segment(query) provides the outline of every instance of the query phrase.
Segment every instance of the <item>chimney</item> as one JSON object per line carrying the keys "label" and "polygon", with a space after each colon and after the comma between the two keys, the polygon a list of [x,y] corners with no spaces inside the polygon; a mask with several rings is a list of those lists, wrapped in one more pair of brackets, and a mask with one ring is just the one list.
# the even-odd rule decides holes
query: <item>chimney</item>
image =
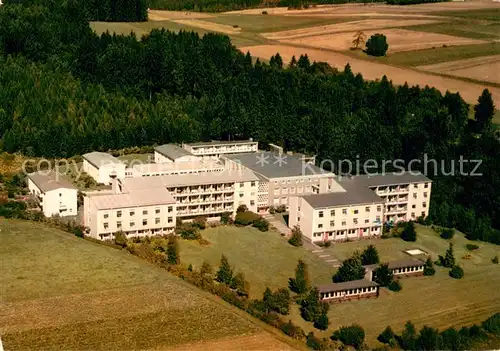
{"label": "chimney", "polygon": [[113,193],[116,194],[118,193],[118,186],[117,175],[116,171],[113,170],[110,174],[109,176],[111,180],[112,190]]}

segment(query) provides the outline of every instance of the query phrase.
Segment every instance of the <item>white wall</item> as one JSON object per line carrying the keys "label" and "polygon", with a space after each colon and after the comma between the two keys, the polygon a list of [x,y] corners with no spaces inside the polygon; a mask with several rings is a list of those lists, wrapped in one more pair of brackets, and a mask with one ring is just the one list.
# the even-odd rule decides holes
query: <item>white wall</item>
{"label": "white wall", "polygon": [[31,179],[28,179],[28,187],[31,194],[42,197],[41,198],[40,206],[41,205],[43,212],[46,217],[51,217],[57,215],[62,217],[69,216],[75,216],[77,213],[77,190],[75,189],[61,188],[49,191],[44,193],[33,183]]}

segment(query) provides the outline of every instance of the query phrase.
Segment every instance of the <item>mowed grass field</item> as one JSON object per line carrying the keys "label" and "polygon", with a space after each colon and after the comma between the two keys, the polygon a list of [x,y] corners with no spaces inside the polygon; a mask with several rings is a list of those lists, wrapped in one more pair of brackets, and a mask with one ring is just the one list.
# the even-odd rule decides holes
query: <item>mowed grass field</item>
{"label": "mowed grass field", "polygon": [[[489,243],[475,242],[480,248],[476,251],[468,251],[464,246],[470,242],[460,233],[456,233],[453,240],[456,262],[464,268],[465,276],[459,281],[448,276],[449,269],[436,266],[437,275],[429,277],[416,277],[401,279],[403,290],[398,294],[382,288],[379,298],[332,304],[329,312],[330,330],[318,334],[326,336],[341,325],[357,323],[363,326],[367,334],[367,340],[370,345],[380,345],[376,340],[377,335],[389,324],[395,331],[401,331],[406,321],[411,320],[418,328],[427,325],[441,329],[452,327],[459,327],[483,321],[500,310],[500,266],[492,263],[491,259],[496,255],[500,255],[500,247]],[[403,251],[408,249],[419,248],[429,253],[435,261],[439,255],[444,255],[449,243],[428,227],[417,226],[418,237],[415,243],[406,242],[398,238],[370,240],[358,242],[343,243],[332,247],[324,251],[343,259],[350,257],[355,250],[363,250],[368,244],[374,244],[377,248],[382,262],[409,257]],[[293,319],[306,330],[313,330],[312,326],[301,319],[298,308],[294,308]],[[462,258],[467,254],[471,254],[469,259]]]}
{"label": "mowed grass field", "polygon": [[293,277],[299,258],[308,263],[313,281],[318,284],[329,282],[335,269],[331,264],[327,264],[324,260],[319,260],[317,256],[304,248],[291,246],[276,232],[261,232],[254,228],[248,227],[241,228],[230,226],[221,226],[204,230],[201,235],[211,243],[208,245],[200,245],[197,241],[180,240],[181,261],[187,264],[191,263],[195,268],[199,268],[204,260],[213,265],[216,270],[220,262],[221,255],[225,254],[236,272],[241,271],[250,284],[250,294],[252,298],[261,298],[266,287],[273,289],[288,287],[288,278]]}
{"label": "mowed grass field", "polygon": [[240,338],[245,349],[290,349],[284,338],[265,326],[251,319],[243,312],[169,274],[164,270],[153,266],[123,251],[82,240],[60,231],[34,222],[0,219],[0,294],[2,306],[0,310],[0,331],[5,350],[52,349],[66,350],[75,349],[99,350],[162,349],[188,344],[203,348],[203,342],[213,345],[230,341],[239,348]]}
{"label": "mowed grass field", "polygon": [[[407,320],[412,320],[419,328],[425,324],[442,329],[452,326],[462,326],[482,321],[500,310],[500,266],[492,264],[491,259],[496,255],[500,255],[500,247],[488,243],[474,242],[480,246],[479,250],[470,252],[464,246],[470,242],[459,232],[451,241],[455,246],[455,256],[459,264],[464,268],[465,276],[461,281],[450,278],[447,269],[436,267],[437,275],[430,277],[415,277],[402,280],[403,290],[398,294],[382,288],[380,298],[332,304],[329,312],[330,328],[324,332],[314,329],[311,323],[305,322],[300,316],[298,306],[294,305],[290,318],[308,332],[313,330],[317,335],[328,336],[342,325],[357,323],[363,326],[367,334],[367,341],[372,346],[377,346],[376,337],[387,325],[391,325],[395,330],[400,331]],[[215,266],[219,263],[221,253],[225,254],[236,271],[242,271],[251,284],[250,292],[252,297],[261,298],[261,293],[266,286],[275,288],[287,286],[287,279],[293,275],[297,259],[302,258],[309,264],[310,277],[315,285],[331,282],[331,276],[337,270],[322,258],[304,248],[296,248],[289,245],[284,238],[273,232],[263,233],[251,228],[219,227],[207,229],[201,233],[212,243],[207,246],[201,246],[195,241],[181,241],[181,260],[199,267],[202,261],[206,260]],[[436,260],[438,254],[444,255],[449,242],[441,238],[428,227],[418,226],[418,241],[410,244],[398,238],[369,240],[336,244],[320,253],[341,260],[349,257],[357,250],[363,250],[369,243],[377,246],[382,262],[409,257],[402,251],[413,248],[419,248],[429,253]],[[468,259],[463,258],[466,253],[472,256]]]}

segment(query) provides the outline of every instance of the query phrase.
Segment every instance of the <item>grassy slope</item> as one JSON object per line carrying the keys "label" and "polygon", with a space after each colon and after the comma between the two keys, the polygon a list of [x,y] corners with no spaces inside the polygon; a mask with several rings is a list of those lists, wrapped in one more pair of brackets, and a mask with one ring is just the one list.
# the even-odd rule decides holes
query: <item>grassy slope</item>
{"label": "grassy slope", "polygon": [[288,278],[293,276],[298,259],[303,259],[309,264],[310,274],[315,283],[322,283],[329,282],[334,268],[304,248],[296,248],[286,243],[285,239],[274,232],[263,233],[253,228],[217,227],[203,231],[203,237],[212,243],[207,246],[200,246],[197,242],[181,240],[180,244],[181,252],[181,260],[187,264],[191,263],[197,268],[205,260],[215,266],[219,264],[222,252],[227,256],[231,265],[238,271],[242,271],[251,284],[250,292],[253,298],[260,298],[266,287],[274,288],[287,287],[288,283]]}
{"label": "grassy slope", "polygon": [[246,314],[172,276],[166,272],[134,257],[127,253],[79,239],[57,230],[32,222],[1,219],[0,224],[0,264],[2,271],[0,278],[0,294],[3,307],[0,311],[0,330],[4,347],[8,349],[100,349],[163,348],[185,343],[249,334],[262,331]]}
{"label": "grassy slope", "polygon": [[[371,345],[377,344],[376,337],[388,324],[399,331],[407,320],[411,320],[419,327],[425,324],[440,328],[463,325],[481,321],[500,310],[500,266],[493,265],[490,260],[496,254],[500,255],[500,247],[485,243],[478,243],[481,249],[471,253],[471,259],[461,259],[467,252],[464,245],[469,242],[458,232],[453,240],[456,258],[465,271],[465,279],[455,280],[448,276],[448,270],[437,267],[437,274],[433,277],[419,277],[402,280],[403,291],[395,294],[384,289],[378,299],[363,300],[331,305],[330,314],[330,330],[321,333],[301,318],[297,306],[294,306],[291,318],[307,331],[315,331],[317,335],[328,336],[341,325],[360,323],[367,331],[367,339]],[[251,284],[251,294],[258,295],[266,285],[274,288],[286,286],[287,278],[292,276],[297,259],[301,257],[309,263],[311,277],[315,284],[328,283],[334,269],[318,257],[302,248],[294,248],[287,244],[285,240],[274,233],[262,233],[250,228],[219,227],[209,229],[203,232],[203,236],[211,241],[211,245],[204,247],[195,242],[181,241],[181,260],[198,265],[205,259],[214,265],[218,264],[221,253],[225,253],[236,270],[242,270]],[[448,241],[441,239],[429,227],[418,227],[419,236],[416,243],[408,243],[399,239],[371,240],[338,244],[326,249],[323,254],[330,254],[332,258],[344,259],[348,257],[356,250],[361,250],[369,244],[375,244],[383,261],[409,257],[402,251],[418,247],[431,254],[434,259],[448,248]]]}
{"label": "grassy slope", "polygon": [[[461,281],[449,278],[447,269],[436,267],[438,273],[432,277],[415,277],[402,280],[403,290],[399,293],[394,293],[382,288],[379,299],[361,300],[332,305],[329,312],[330,330],[318,334],[329,336],[333,330],[342,325],[358,323],[364,327],[367,334],[367,341],[372,345],[377,345],[376,336],[389,324],[395,330],[400,331],[407,320],[412,320],[418,328],[425,324],[442,329],[452,326],[461,326],[482,321],[500,310],[500,266],[491,264],[491,257],[500,254],[500,247],[486,243],[478,243],[481,249],[469,253],[464,246],[468,241],[458,232],[452,240],[455,246],[455,256],[459,264],[464,268],[465,276]],[[444,255],[449,242],[442,239],[428,227],[418,227],[418,239],[416,243],[408,243],[396,238],[390,239],[347,243],[333,246],[329,251],[340,258],[349,257],[354,250],[359,250],[371,243],[375,244],[383,261],[387,261],[407,257],[402,251],[411,248],[420,248],[431,254],[435,260],[438,254]],[[298,308],[294,308],[292,316],[305,330],[313,330],[312,326],[301,319]],[[461,258],[468,253],[472,254],[470,259]]]}

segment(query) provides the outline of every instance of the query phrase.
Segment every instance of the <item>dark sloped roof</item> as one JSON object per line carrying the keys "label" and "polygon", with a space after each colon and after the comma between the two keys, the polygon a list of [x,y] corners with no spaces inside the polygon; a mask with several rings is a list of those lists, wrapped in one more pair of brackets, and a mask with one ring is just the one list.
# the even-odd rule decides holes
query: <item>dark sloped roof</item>
{"label": "dark sloped roof", "polygon": [[163,144],[165,145],[156,146],[154,149],[155,151],[172,160],[178,159],[178,158],[186,156],[194,156],[190,152],[174,144]]}
{"label": "dark sloped roof", "polygon": [[353,181],[361,185],[361,184],[368,187],[373,186],[395,185],[411,183],[420,182],[431,182],[431,180],[424,175],[420,173],[412,172],[398,172],[394,173],[390,173],[370,175],[361,175],[352,177]]}
{"label": "dark sloped roof", "polygon": [[247,153],[228,155],[224,156],[231,160],[239,163],[257,173],[262,175],[267,178],[274,178],[289,177],[304,176],[328,174],[330,173],[312,164],[307,163],[302,160],[300,156],[283,153],[280,158],[279,153],[267,151],[262,151],[255,153]]}
{"label": "dark sloped roof", "polygon": [[76,187],[72,184],[60,174],[53,171],[47,173],[43,171],[39,171],[34,173],[28,174],[28,178],[32,180],[32,181],[41,191],[45,192],[61,188],[76,189]]}
{"label": "dark sloped roof", "polygon": [[416,259],[401,259],[403,260],[399,260],[388,262],[388,265],[389,269],[403,268],[408,267],[416,267],[421,266],[425,264],[424,262]]}
{"label": "dark sloped roof", "polygon": [[344,291],[346,290],[362,288],[373,287],[380,286],[375,282],[364,279],[360,280],[351,281],[340,283],[332,283],[324,285],[319,286],[318,289],[320,293],[340,291]]}
{"label": "dark sloped roof", "polygon": [[361,186],[361,187],[348,187],[345,192],[336,192],[303,196],[303,199],[311,205],[314,209],[350,205],[356,205],[378,203],[383,203],[382,199],[369,189]]}

